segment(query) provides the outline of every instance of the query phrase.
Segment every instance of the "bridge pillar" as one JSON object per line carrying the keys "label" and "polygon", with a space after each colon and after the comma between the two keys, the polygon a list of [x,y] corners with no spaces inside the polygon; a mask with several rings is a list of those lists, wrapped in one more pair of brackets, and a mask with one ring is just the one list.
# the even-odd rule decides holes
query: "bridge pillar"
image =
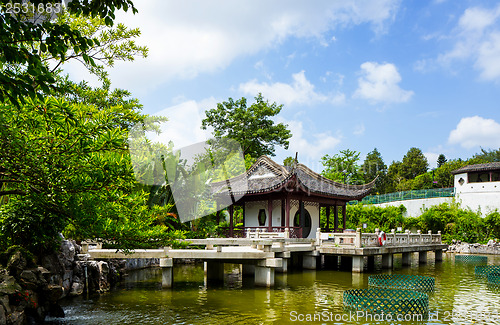
{"label": "bridge pillar", "polygon": [[255,285],[259,286],[270,287],[274,286],[275,271],[274,268],[270,267],[260,266],[256,265],[258,266],[255,266]]}
{"label": "bridge pillar", "polygon": [[402,265],[405,266],[411,266],[411,259],[412,253],[410,252],[406,252],[402,253]]}
{"label": "bridge pillar", "polygon": [[382,268],[387,269],[392,269],[393,265],[393,254],[382,254]]}
{"label": "bridge pillar", "polygon": [[251,264],[242,264],[242,275],[245,276],[254,276],[255,272],[255,265]]}
{"label": "bridge pillar", "polygon": [[307,253],[303,255],[302,264],[303,269],[316,270],[317,266],[317,254],[314,254],[314,252],[312,253]]}
{"label": "bridge pillar", "polygon": [[288,269],[288,260],[287,258],[283,258],[282,261],[282,267],[280,267],[276,268],[276,271],[282,273],[287,273]]}
{"label": "bridge pillar", "polygon": [[423,252],[419,252],[419,264],[426,264],[427,262],[427,251],[421,251]]}
{"label": "bridge pillar", "polygon": [[171,288],[173,284],[173,259],[171,258],[161,258],[160,261],[160,265],[162,273],[162,288]]}
{"label": "bridge pillar", "polygon": [[352,259],[352,272],[358,273],[362,273],[363,272],[364,262],[364,257],[362,256],[353,256]]}
{"label": "bridge pillar", "polygon": [[443,259],[443,250],[436,250],[435,253],[435,260],[436,262],[444,260]]}
{"label": "bridge pillar", "polygon": [[224,275],[224,264],[223,262],[211,261],[206,261],[205,264],[207,277],[207,281],[213,283],[223,283]]}

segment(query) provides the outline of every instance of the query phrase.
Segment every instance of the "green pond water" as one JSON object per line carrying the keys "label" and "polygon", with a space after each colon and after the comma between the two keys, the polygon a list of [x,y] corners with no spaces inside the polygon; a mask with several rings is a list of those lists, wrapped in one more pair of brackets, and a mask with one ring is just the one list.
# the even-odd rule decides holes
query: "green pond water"
{"label": "green pond water", "polygon": [[[395,255],[394,270],[381,270],[379,258],[373,271],[357,274],[346,271],[332,270],[307,271],[293,270],[286,274],[276,274],[276,286],[272,289],[254,287],[252,277],[242,277],[239,265],[225,265],[224,285],[214,286],[205,284],[203,265],[174,265],[174,289],[161,289],[161,269],[148,269],[131,272],[123,283],[109,293],[88,298],[80,297],[63,301],[62,305],[67,317],[63,319],[49,319],[48,324],[500,324],[500,291],[489,286],[485,279],[476,278],[473,264],[455,263],[454,254],[444,254],[442,262],[435,263],[433,254],[429,253],[428,264],[418,265],[416,253],[410,267],[401,267],[401,255]],[[393,320],[382,319],[343,311],[343,291],[354,288],[368,288],[368,275],[382,273],[422,275],[435,277],[435,291],[429,295],[429,313],[423,321]],[[500,257],[488,256],[488,264],[500,264]]]}

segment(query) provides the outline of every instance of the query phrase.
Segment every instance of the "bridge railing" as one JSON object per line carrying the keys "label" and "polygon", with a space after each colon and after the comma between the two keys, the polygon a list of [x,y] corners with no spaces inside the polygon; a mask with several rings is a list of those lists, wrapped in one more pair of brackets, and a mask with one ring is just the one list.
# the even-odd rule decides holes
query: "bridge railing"
{"label": "bridge railing", "polygon": [[[317,245],[328,244],[334,245],[340,247],[352,247],[356,248],[371,247],[381,247],[379,237],[382,233],[378,230],[374,233],[362,233],[359,227],[355,233],[323,233],[319,227],[316,235]],[[432,234],[430,231],[426,234],[418,230],[417,233],[412,233],[408,230],[404,233],[396,233],[394,229],[389,233],[385,234],[386,237],[384,246],[417,246],[426,245],[441,244],[441,233],[439,230],[437,234]]]}

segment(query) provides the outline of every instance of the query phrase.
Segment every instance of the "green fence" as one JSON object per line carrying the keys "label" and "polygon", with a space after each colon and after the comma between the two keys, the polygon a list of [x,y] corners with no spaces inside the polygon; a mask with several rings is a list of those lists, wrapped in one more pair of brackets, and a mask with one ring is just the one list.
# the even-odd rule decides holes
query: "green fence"
{"label": "green fence", "polygon": [[343,298],[344,308],[347,310],[366,311],[372,313],[377,313],[404,315],[408,314],[413,315],[426,315],[428,312],[428,295],[424,293],[411,290],[401,290],[372,288],[366,289],[353,289],[344,291]]}
{"label": "green fence", "polygon": [[389,289],[402,289],[415,290],[423,292],[430,292],[434,290],[435,283],[435,279],[432,277],[415,275],[395,274],[380,274],[378,275],[373,275],[369,276],[368,281],[369,287],[373,287]]}
{"label": "green fence", "polygon": [[[397,192],[379,195],[374,195],[366,196],[361,202],[364,204],[376,204],[397,201],[409,200],[418,199],[435,198],[442,197],[454,197],[454,188],[440,188],[438,189],[412,190],[411,191]],[[348,204],[357,204],[359,201],[352,201]]]}
{"label": "green fence", "polygon": [[474,255],[455,255],[455,261],[457,262],[473,264],[487,264],[488,260],[488,257],[486,256]]}

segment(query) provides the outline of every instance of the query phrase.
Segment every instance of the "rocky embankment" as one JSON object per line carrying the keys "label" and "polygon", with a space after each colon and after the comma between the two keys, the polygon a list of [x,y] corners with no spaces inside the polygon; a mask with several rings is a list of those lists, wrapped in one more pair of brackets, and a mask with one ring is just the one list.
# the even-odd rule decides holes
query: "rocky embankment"
{"label": "rocky embankment", "polygon": [[448,248],[448,252],[460,253],[469,254],[496,254],[496,255],[500,254],[500,242],[495,242],[494,240],[490,240],[487,244],[480,244],[476,243],[472,244],[454,240]]}
{"label": "rocky embankment", "polygon": [[80,253],[80,247],[73,241],[64,240],[61,245],[59,253],[45,256],[39,260],[36,264],[30,254],[19,248],[11,248],[7,253],[3,254],[3,266],[0,266],[0,324],[37,324],[42,322],[47,315],[55,317],[64,317],[64,312],[57,302],[62,298],[81,295],[88,289],[89,293],[101,293],[110,289],[120,278],[127,266],[125,261],[87,261],[86,256]]}

